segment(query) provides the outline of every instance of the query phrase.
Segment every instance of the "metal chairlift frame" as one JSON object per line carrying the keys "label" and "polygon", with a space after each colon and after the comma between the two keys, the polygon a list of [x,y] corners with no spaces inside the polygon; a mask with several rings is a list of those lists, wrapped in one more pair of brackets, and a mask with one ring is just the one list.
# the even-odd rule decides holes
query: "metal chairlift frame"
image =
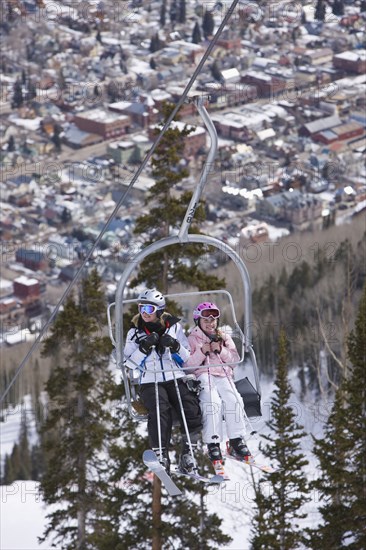
{"label": "metal chairlift frame", "polygon": [[[199,113],[203,120],[211,138],[211,144],[207,159],[198,184],[194,191],[179,232],[177,235],[163,238],[149,245],[134,256],[124,270],[118,282],[115,302],[109,305],[107,312],[110,338],[116,350],[116,362],[122,373],[128,409],[131,417],[140,420],[146,420],[147,416],[139,413],[133,408],[133,403],[136,398],[136,386],[131,379],[125,364],[124,351],[124,326],[123,322],[125,305],[131,303],[137,303],[137,299],[124,299],[124,293],[131,274],[140,263],[151,254],[171,245],[190,243],[198,243],[211,246],[225,253],[233,261],[240,273],[244,302],[244,326],[242,331],[237,322],[231,296],[227,291],[207,291],[206,295],[215,292],[224,292],[229,295],[236,330],[242,335],[242,344],[243,352],[240,363],[234,370],[236,386],[243,399],[247,416],[261,416],[260,403],[261,395],[258,369],[255,355],[252,344],[252,314],[251,285],[248,271],[242,259],[230,246],[216,238],[200,234],[189,234],[188,231],[191,224],[209,173],[216,156],[218,141],[215,127],[203,104],[204,98],[196,96],[193,100]],[[246,375],[250,367],[254,376],[254,387]],[[115,326],[113,331],[111,311],[115,307]],[[205,292],[192,292],[187,294],[192,295],[205,294]],[[178,295],[170,294],[165,297],[173,297]]]}

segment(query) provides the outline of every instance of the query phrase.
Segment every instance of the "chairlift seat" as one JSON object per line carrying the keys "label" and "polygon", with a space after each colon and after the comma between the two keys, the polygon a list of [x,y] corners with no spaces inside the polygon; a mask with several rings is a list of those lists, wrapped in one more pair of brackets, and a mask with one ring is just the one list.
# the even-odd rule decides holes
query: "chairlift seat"
{"label": "chairlift seat", "polygon": [[241,396],[243,400],[245,411],[248,417],[257,417],[262,415],[261,408],[261,397],[260,395],[251,383],[247,377],[244,378],[235,382],[236,387]]}

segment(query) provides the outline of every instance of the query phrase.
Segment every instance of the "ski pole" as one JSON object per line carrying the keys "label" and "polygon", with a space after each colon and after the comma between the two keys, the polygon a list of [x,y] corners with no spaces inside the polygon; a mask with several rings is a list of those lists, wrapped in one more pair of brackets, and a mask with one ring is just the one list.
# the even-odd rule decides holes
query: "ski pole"
{"label": "ski pole", "polygon": [[213,426],[214,438],[218,438],[220,443],[220,438],[218,433],[216,430],[215,412],[214,410],[216,403],[213,402],[212,393],[213,392],[212,388],[212,384],[210,370],[210,361],[209,356],[210,352],[209,351],[205,353],[206,359],[207,370],[209,389],[210,397],[210,401],[212,409],[213,419]]}
{"label": "ski pole", "polygon": [[[161,458],[162,456],[162,448],[161,429],[160,408],[159,393],[156,367],[155,354],[154,356],[154,360],[153,364],[154,370],[154,375],[155,395],[155,399],[156,403],[155,404],[156,408],[157,420],[158,441],[159,447],[159,453]],[[155,353],[155,348],[154,346],[153,352]]]}
{"label": "ski pole", "polygon": [[[176,375],[174,367],[172,368],[172,372],[176,391],[177,395],[184,427],[185,432],[192,460],[194,465],[193,468],[194,470],[198,471],[197,465],[193,451],[190,434],[188,428],[186,417],[183,405]],[[169,354],[171,363],[173,364],[173,360],[169,347]]]}
{"label": "ski pole", "polygon": [[218,351],[214,353],[217,355],[217,356],[219,360],[224,371],[225,375],[228,380],[240,409],[242,410],[243,414],[243,415],[251,430],[251,431],[250,435],[254,435],[258,432],[255,430],[246,413],[243,399],[242,398],[240,402],[240,397],[231,377],[229,375],[227,371],[227,369],[220,356]]}

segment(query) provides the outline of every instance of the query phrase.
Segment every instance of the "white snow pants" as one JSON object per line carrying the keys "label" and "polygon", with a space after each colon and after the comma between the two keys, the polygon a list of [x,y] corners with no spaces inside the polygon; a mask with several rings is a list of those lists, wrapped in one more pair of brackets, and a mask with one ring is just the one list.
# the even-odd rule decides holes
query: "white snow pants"
{"label": "white snow pants", "polygon": [[246,430],[244,411],[244,406],[242,399],[235,386],[234,382],[225,377],[212,376],[212,374],[202,373],[198,378],[201,383],[202,390],[199,395],[203,419],[203,429],[202,436],[205,444],[222,442],[224,437],[223,428],[223,416],[225,420],[227,436],[231,439],[245,436]]}

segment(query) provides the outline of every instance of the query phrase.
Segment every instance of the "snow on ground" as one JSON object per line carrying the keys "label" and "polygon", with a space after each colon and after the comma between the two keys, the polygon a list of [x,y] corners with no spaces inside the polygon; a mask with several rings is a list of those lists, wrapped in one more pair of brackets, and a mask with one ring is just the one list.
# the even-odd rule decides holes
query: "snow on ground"
{"label": "snow on ground", "polygon": [[[1,487],[0,517],[0,549],[5,550],[49,550],[50,544],[40,544],[37,539],[43,532],[47,510],[39,494],[37,481],[16,481],[12,485]],[[252,519],[255,508],[253,501],[253,493],[250,468],[228,459],[226,463],[226,470],[231,479],[222,486],[210,486],[206,502],[210,513],[216,512],[223,520],[222,529],[233,538],[233,542],[220,550],[250,550],[250,532]],[[322,425],[329,411],[314,397],[309,394],[302,403],[298,397],[299,385],[296,369],[290,373],[290,380],[295,391],[291,404],[296,414],[297,421],[304,426],[307,436],[303,442],[303,450],[310,463],[307,469],[310,480],[317,476],[317,468],[315,459],[311,454],[312,443],[310,434],[320,437],[322,433]],[[252,420],[252,428],[258,433],[247,438],[248,446],[259,462],[269,463],[258,451],[260,435],[268,430],[265,424],[269,419],[271,399],[274,387],[273,382],[262,378],[262,407],[263,417]],[[0,425],[0,455],[3,462],[5,453],[11,452],[13,443],[18,438],[22,408],[10,410],[4,421]],[[305,508],[309,516],[300,523],[303,527],[316,526],[320,517],[317,511],[318,499],[314,492]],[[253,474],[256,479],[260,476],[267,475],[253,469]],[[31,423],[31,438],[36,437]],[[270,491],[270,481],[268,481],[268,491]],[[25,408],[30,408],[29,402]]]}
{"label": "snow on ground", "polygon": [[40,497],[39,490],[39,483],[32,481],[16,481],[12,485],[0,487],[1,494],[0,511],[0,549],[5,550],[49,550],[50,543],[39,544],[37,537],[42,535],[45,524],[45,518],[47,511]]}

